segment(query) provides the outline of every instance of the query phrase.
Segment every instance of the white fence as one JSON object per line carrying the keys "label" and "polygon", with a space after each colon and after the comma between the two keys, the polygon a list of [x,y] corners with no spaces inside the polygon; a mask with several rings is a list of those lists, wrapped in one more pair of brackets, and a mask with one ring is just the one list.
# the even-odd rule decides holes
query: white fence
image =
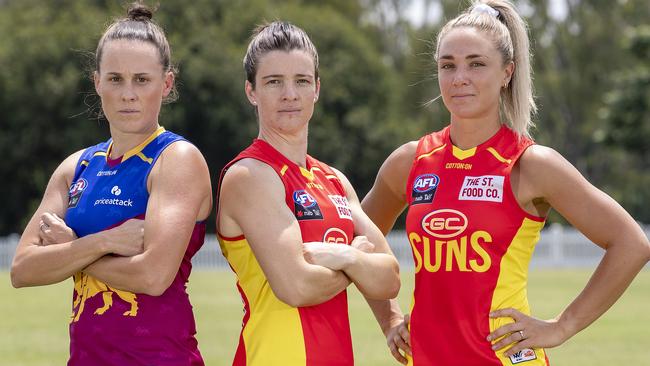
{"label": "white fence", "polygon": [[[604,255],[604,250],[592,243],[579,232],[571,227],[567,227],[557,224],[553,224],[542,232],[541,238],[536,248],[531,264],[532,268],[557,267],[594,267]],[[193,259],[194,268],[223,269],[228,269],[228,265],[221,254],[215,235],[208,235],[202,248]],[[388,240],[394,253],[402,266],[407,268],[413,266],[412,252],[404,231],[393,231],[388,236]],[[18,234],[0,238],[0,270],[9,270],[18,240]],[[650,236],[650,226],[645,226],[645,234]]]}

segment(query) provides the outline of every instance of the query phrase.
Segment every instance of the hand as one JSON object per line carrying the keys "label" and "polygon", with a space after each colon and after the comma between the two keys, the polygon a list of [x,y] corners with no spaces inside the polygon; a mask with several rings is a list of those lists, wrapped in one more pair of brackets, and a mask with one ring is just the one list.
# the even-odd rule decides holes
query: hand
{"label": "hand", "polygon": [[98,233],[102,237],[106,244],[108,253],[128,257],[143,253],[144,249],[144,220],[136,219],[130,219],[118,226],[102,232]]}
{"label": "hand", "polygon": [[405,355],[412,356],[410,345],[410,335],[408,327],[410,319],[409,314],[405,314],[403,320],[396,325],[390,328],[386,333],[387,345],[393,357],[399,362],[406,365],[408,361]]}
{"label": "hand", "polygon": [[493,344],[492,349],[497,350],[502,349],[509,345],[515,344],[504,353],[504,357],[509,357],[517,352],[527,348],[549,348],[557,346],[563,343],[569,338],[564,330],[560,325],[557,320],[542,320],[524,314],[517,310],[510,308],[493,311],[490,315],[491,318],[509,317],[515,320],[514,322],[500,327],[490,334],[487,338],[488,341],[492,342],[502,337],[499,341]]}
{"label": "hand", "polygon": [[354,262],[354,249],[346,244],[338,244],[318,242],[309,242],[303,244],[303,256],[308,263],[322,266],[334,270],[342,270]]}
{"label": "hand", "polygon": [[356,236],[353,240],[351,244],[352,247],[363,252],[368,253],[374,253],[375,248],[374,244],[370,242],[366,236]]}
{"label": "hand", "polygon": [[69,227],[67,225],[64,220],[54,213],[42,213],[39,224],[39,236],[42,245],[48,245],[65,243],[77,239],[75,232]]}

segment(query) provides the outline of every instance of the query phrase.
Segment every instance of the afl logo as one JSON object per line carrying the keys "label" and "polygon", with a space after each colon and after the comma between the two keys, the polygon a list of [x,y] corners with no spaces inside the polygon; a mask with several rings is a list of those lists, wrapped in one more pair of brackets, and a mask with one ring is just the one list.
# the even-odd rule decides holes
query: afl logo
{"label": "afl logo", "polygon": [[451,238],[459,235],[467,228],[468,222],[467,217],[462,212],[451,209],[440,209],[428,214],[423,218],[421,223],[423,230],[434,237],[441,238]]}
{"label": "afl logo", "polygon": [[425,174],[417,177],[414,182],[413,189],[415,192],[422,193],[428,192],[435,189],[438,185],[440,181],[439,177],[434,174]]}
{"label": "afl logo", "polygon": [[81,196],[84,191],[88,186],[88,182],[83,178],[81,178],[72,184],[69,191],[69,195],[68,208],[75,208],[80,200]]}
{"label": "afl logo", "polygon": [[327,243],[340,244],[349,244],[348,236],[342,229],[336,228],[329,228],[325,233],[323,238],[323,242]]}
{"label": "afl logo", "polygon": [[87,181],[83,178],[81,178],[75,182],[71,187],[69,191],[69,195],[71,196],[75,196],[81,194],[85,189],[88,185]]}
{"label": "afl logo", "polygon": [[312,207],[317,204],[317,202],[310,194],[303,190],[297,190],[299,191],[294,191],[293,196],[293,201],[297,204],[303,207],[307,208]]}

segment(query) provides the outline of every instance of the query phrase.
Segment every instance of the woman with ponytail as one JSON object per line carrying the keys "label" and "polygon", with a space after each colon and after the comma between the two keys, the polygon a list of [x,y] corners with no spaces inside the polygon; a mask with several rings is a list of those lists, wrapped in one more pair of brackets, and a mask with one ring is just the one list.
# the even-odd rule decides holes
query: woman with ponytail
{"label": "woman with ponytail", "polygon": [[203,243],[206,219],[211,209],[211,186],[207,164],[197,148],[180,136],[165,130],[158,122],[162,102],[173,99],[175,75],[168,42],[162,29],[152,21],[152,11],[138,2],[129,8],[127,17],[110,24],[97,46],[94,82],[111,135],[109,140],[76,152],[63,161],[52,175],[41,203],[22,234],[12,266],[11,279],[15,287],[47,285],[73,278],[74,287],[70,325],[70,355],[68,366],[175,365],[204,365],[195,337],[196,329],[186,287],[191,268],[191,259]]}
{"label": "woman with ponytail", "polygon": [[[362,207],[385,235],[391,230],[397,217],[407,207],[406,229],[415,262],[415,289],[410,317],[403,315],[396,301],[371,303],[394,357],[403,364],[481,366],[522,364],[528,366],[549,364],[543,348],[558,346],[597,319],[618,299],[650,257],[650,245],[643,232],[630,215],[610,197],[590,184],[573,166],[554,150],[534,143],[530,138],[531,117],[536,111],[532,90],[529,44],[526,24],[509,1],[501,0],[474,1],[472,6],[442,28],[437,38],[435,57],[442,100],[452,116],[448,127],[398,147],[385,161],[371,190],[362,202]],[[551,207],[607,252],[586,287],[564,311],[553,319],[544,320],[531,317],[526,292],[529,261]]]}

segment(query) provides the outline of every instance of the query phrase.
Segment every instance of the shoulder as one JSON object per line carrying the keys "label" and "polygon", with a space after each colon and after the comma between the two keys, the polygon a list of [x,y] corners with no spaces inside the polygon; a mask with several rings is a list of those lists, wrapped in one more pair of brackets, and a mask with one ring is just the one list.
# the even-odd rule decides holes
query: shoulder
{"label": "shoulder", "polygon": [[584,179],[577,169],[558,152],[552,148],[540,145],[531,145],[522,154],[518,162],[518,168],[522,177],[527,183],[536,188],[535,191],[544,197],[551,195],[559,189],[564,189],[583,183]]}
{"label": "shoulder", "polygon": [[57,176],[63,178],[68,182],[71,183],[74,178],[75,173],[78,166],[80,162],[80,160],[86,149],[82,149],[73,153],[66,158],[61,163],[54,172],[53,177]]}
{"label": "shoulder", "polygon": [[542,171],[550,169],[557,169],[568,163],[564,157],[555,150],[549,147],[535,144],[533,144],[526,149],[522,154],[519,160],[520,169],[527,172],[534,173],[536,172],[543,173]]}
{"label": "shoulder", "polygon": [[418,146],[418,141],[411,141],[402,145],[392,152],[381,167],[380,173],[392,175],[396,174],[400,176],[407,175],[409,173],[416,155]]}
{"label": "shoulder", "polygon": [[221,186],[221,194],[227,191],[236,191],[247,190],[258,191],[269,187],[278,186],[282,187],[283,185],[280,178],[274,169],[269,165],[259,160],[251,158],[244,158],[236,162],[229,167],[224,174]]}
{"label": "shoulder", "polygon": [[178,140],[166,147],[156,161],[152,170],[151,177],[159,181],[163,180],[165,184],[169,183],[173,185],[189,185],[193,187],[202,186],[210,183],[209,173],[206,161],[197,147],[190,143],[184,140]]}

